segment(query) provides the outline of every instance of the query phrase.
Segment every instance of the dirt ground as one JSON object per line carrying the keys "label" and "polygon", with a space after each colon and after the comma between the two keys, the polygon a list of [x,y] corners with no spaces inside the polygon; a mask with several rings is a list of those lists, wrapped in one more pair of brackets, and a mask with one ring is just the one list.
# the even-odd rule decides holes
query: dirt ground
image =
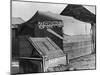
{"label": "dirt ground", "polygon": [[78,70],[76,71],[81,70],[95,70],[96,68],[95,55],[96,54],[90,54],[76,58],[72,59],[69,60],[69,64],[67,65],[63,65],[59,66],[49,69],[48,73],[49,72],[54,72],[67,71],[73,71]]}
{"label": "dirt ground", "polygon": [[79,70],[92,69],[96,69],[96,60],[95,62],[96,58],[95,54],[90,54],[88,55],[77,58],[69,60],[69,65],[73,67],[74,69]]}

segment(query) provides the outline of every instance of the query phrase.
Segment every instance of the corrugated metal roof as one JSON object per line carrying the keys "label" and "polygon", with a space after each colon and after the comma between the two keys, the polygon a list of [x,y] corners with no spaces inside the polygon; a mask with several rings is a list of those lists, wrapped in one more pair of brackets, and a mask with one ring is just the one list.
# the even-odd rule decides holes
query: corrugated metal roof
{"label": "corrugated metal roof", "polygon": [[48,59],[50,59],[60,57],[65,55],[61,49],[49,38],[34,38],[30,37],[29,40],[36,49],[40,54]]}

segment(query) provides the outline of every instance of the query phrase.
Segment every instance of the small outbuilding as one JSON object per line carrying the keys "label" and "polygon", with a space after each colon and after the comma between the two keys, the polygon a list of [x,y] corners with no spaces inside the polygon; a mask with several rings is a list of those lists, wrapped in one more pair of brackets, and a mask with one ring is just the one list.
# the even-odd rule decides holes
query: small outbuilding
{"label": "small outbuilding", "polygon": [[49,37],[51,39],[63,50],[63,22],[60,15],[59,16],[50,12],[45,12],[37,11],[33,17],[26,22],[20,25],[18,33],[19,35],[17,36],[24,36],[39,37]]}
{"label": "small outbuilding", "polygon": [[[49,38],[48,37],[44,38],[33,38],[31,37],[28,39],[30,44],[32,48],[30,49],[30,53],[26,53],[28,54],[32,54],[30,55],[32,56],[26,57],[24,55],[19,58],[20,60],[20,69],[24,69],[22,70],[24,71],[20,70],[20,73],[32,73],[37,72],[35,73],[42,72],[48,72],[49,69],[52,69],[57,66],[62,65],[67,65],[67,61],[66,54],[64,54],[62,50]],[[24,48],[23,50],[25,50]]]}

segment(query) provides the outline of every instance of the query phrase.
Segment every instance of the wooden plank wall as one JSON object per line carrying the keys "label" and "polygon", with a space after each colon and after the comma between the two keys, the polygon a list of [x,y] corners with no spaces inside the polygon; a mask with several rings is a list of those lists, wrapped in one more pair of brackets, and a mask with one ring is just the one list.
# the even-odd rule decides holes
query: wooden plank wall
{"label": "wooden plank wall", "polygon": [[[82,56],[87,55],[91,53],[92,45],[93,45],[91,41],[91,37],[88,37],[84,39],[83,38],[77,39],[76,40],[74,37],[71,37],[71,41],[69,39],[67,40],[66,38],[67,42],[64,41],[64,53],[68,54],[68,59],[71,59],[76,58]],[[73,38],[75,39],[73,40],[72,39]],[[80,41],[79,42],[79,40],[80,40]],[[82,40],[82,41],[81,42],[81,40]]]}

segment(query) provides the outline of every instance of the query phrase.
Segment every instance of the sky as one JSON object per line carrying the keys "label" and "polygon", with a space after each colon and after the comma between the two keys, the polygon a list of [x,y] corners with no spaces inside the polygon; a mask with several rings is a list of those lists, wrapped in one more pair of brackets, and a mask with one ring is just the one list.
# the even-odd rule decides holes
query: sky
{"label": "sky", "polygon": [[15,1],[13,2],[12,3],[12,16],[15,17],[21,17],[26,21],[30,19],[30,17],[31,17],[35,14],[37,10],[45,12],[49,12],[48,11],[53,13],[60,14],[61,12],[67,5],[58,4],[54,4],[40,3],[26,2],[20,2],[16,1],[18,2]]}
{"label": "sky", "polygon": [[[13,1],[12,4],[12,17],[20,17],[25,21],[29,20],[37,11],[37,10],[45,12],[49,12],[48,11],[56,14],[60,14],[64,8],[68,5],[66,4],[54,4],[42,3],[28,2],[23,2]],[[69,17],[69,20],[73,20],[74,22],[75,23],[68,21],[66,22],[67,21],[63,21],[65,22],[64,26],[63,30],[65,34],[72,35],[88,34],[90,34],[90,30],[91,26],[90,28],[91,25],[87,23],[81,22],[77,21],[79,20],[70,19]],[[95,14],[95,7],[93,6],[83,6],[86,8],[90,11]]]}

